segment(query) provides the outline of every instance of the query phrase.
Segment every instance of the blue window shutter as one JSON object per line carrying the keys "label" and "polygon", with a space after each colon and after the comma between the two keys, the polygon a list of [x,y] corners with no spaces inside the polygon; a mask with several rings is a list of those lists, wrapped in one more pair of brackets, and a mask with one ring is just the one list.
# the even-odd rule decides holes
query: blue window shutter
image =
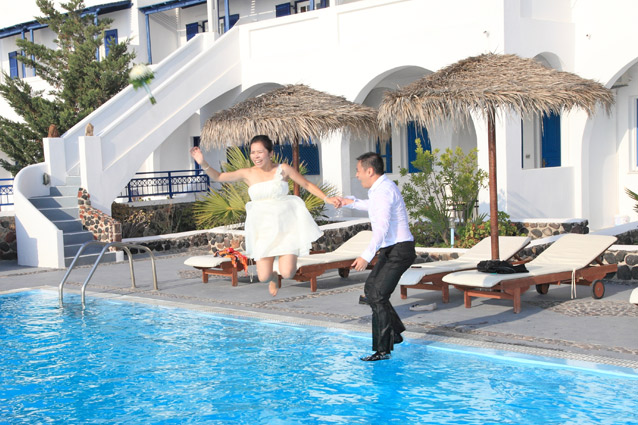
{"label": "blue window shutter", "polygon": [[199,30],[199,25],[196,21],[195,23],[191,23],[186,25],[186,37],[187,41],[194,37],[194,36],[198,34]]}
{"label": "blue window shutter", "polygon": [[276,17],[286,16],[291,14],[291,7],[290,3],[284,3],[275,6],[276,8]]}
{"label": "blue window shutter", "polygon": [[385,173],[392,173],[392,142],[391,137],[385,144],[385,148],[383,152],[381,148],[381,143],[379,139],[377,139],[376,148],[376,153],[380,155],[384,161],[385,165]]}
{"label": "blue window shutter", "polygon": [[15,52],[9,52],[8,57],[9,55],[10,74],[10,78],[15,79],[15,78],[19,78],[19,71],[17,57],[17,51],[13,51]]}
{"label": "blue window shutter", "polygon": [[[306,175],[320,175],[320,166],[318,146],[316,144],[308,143],[299,143],[299,155],[300,163],[303,163],[307,171]],[[292,144],[277,144],[273,146],[273,153],[279,156],[282,162],[286,161],[292,165]]]}
{"label": "blue window shutter", "polygon": [[542,116],[542,136],[541,141],[542,163],[542,167],[561,167],[561,154],[560,115],[552,113],[551,114]]}
{"label": "blue window shutter", "polygon": [[409,122],[407,126],[407,138],[408,160],[408,169],[410,173],[419,172],[419,170],[411,164],[416,160],[416,140],[417,138],[421,140],[421,146],[424,151],[431,151],[431,145],[426,127],[423,127],[418,128],[414,122]]}
{"label": "blue window shutter", "polygon": [[239,14],[234,14],[229,16],[229,29],[231,29],[239,19]]}
{"label": "blue window shutter", "polygon": [[106,29],[104,38],[105,50],[105,56],[108,56],[110,51],[110,47],[116,45],[118,42],[118,36],[117,29],[113,29],[111,30],[107,30]]}
{"label": "blue window shutter", "polygon": [[307,175],[320,175],[319,156],[318,146],[315,144],[300,144],[299,149],[299,154],[300,160],[305,166],[307,170]]}

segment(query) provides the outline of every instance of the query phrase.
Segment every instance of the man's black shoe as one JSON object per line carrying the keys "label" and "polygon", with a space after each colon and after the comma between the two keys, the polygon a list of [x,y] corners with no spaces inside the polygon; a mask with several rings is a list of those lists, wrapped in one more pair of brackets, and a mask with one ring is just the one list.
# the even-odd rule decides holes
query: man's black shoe
{"label": "man's black shoe", "polygon": [[378,351],[373,354],[373,355],[361,357],[360,360],[365,361],[373,361],[386,360],[391,358],[391,354],[383,352],[378,352]]}
{"label": "man's black shoe", "polygon": [[399,344],[403,342],[403,337],[399,334],[394,334],[394,344]]}
{"label": "man's black shoe", "polygon": [[359,298],[359,304],[369,305],[368,299],[363,295],[360,295]]}

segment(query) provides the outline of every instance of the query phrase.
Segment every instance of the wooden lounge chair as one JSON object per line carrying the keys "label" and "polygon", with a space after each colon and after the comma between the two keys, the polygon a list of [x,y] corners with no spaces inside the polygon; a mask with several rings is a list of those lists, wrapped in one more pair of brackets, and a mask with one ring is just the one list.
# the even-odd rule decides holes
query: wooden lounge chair
{"label": "wooden lounge chair", "polygon": [[[316,292],[317,288],[317,278],[329,270],[338,269],[339,275],[344,278],[348,277],[351,265],[355,259],[361,255],[370,242],[372,235],[372,231],[361,231],[345,242],[338,248],[331,252],[312,254],[306,256],[302,256],[297,259],[297,264],[298,268],[296,274],[291,278],[297,281],[302,282],[310,281],[311,292]],[[372,268],[375,263],[376,256],[368,266],[368,268]],[[281,288],[281,276],[279,276],[279,285]],[[275,261],[275,269],[277,269],[277,261]]]}
{"label": "wooden lounge chair", "polygon": [[[529,273],[497,274],[484,273],[476,271],[465,271],[452,273],[443,277],[443,281],[456,287],[464,292],[464,303],[466,308],[471,308],[471,297],[481,297],[513,300],[515,313],[519,313],[521,309],[521,294],[528,290],[531,285],[535,285],[538,292],[542,294],[547,293],[550,284],[572,283],[572,296],[574,296],[576,285],[592,285],[592,296],[597,299],[604,295],[604,283],[600,280],[610,273],[617,272],[617,264],[602,265],[599,258],[616,240],[615,236],[597,235],[565,234],[560,237],[536,258],[525,265]],[[595,261],[600,265],[591,265]]]}
{"label": "wooden lounge chair", "polygon": [[[400,288],[401,298],[407,298],[407,289],[438,290],[442,292],[442,299],[443,303],[449,303],[449,285],[441,279],[445,276],[452,272],[475,269],[479,261],[491,259],[491,238],[487,237],[478,243],[457,259],[417,264],[414,265],[403,274],[399,282]],[[501,259],[508,260],[530,243],[530,237],[512,236],[499,236],[499,251]]]}
{"label": "wooden lounge chair", "polygon": [[185,265],[193,267],[202,271],[202,282],[207,284],[209,275],[227,276],[231,277],[232,286],[238,286],[238,272],[244,271],[244,266],[240,261],[236,261],[236,265],[234,267],[230,258],[211,255],[203,255],[190,257],[184,262]]}

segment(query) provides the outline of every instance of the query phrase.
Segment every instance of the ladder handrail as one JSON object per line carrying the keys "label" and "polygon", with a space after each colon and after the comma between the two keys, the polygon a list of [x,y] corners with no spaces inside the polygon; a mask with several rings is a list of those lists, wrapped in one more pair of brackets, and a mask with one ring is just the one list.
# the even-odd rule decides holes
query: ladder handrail
{"label": "ladder handrail", "polygon": [[150,255],[152,267],[154,289],[158,290],[156,267],[154,255],[152,251],[146,246],[125,242],[105,242],[92,240],[84,243],[77,252],[66,273],[59,285],[59,302],[61,307],[63,304],[63,291],[64,285],[79,258],[87,246],[95,244],[99,245],[103,245],[103,247],[81,288],[82,302],[82,307],[85,308],[85,295],[86,287],[107,250],[111,247],[122,248],[127,254],[131,276],[132,288],[136,288],[135,283],[135,279],[133,263],[133,257],[130,251],[130,248],[147,251]]}

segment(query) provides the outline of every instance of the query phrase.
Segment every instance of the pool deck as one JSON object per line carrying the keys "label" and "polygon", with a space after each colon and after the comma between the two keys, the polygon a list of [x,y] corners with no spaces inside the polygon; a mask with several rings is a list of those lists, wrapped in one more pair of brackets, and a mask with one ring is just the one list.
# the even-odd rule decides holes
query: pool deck
{"label": "pool deck", "polygon": [[[590,286],[577,286],[577,299],[570,299],[570,285],[551,286],[548,295],[540,295],[532,288],[522,295],[522,312],[514,315],[511,301],[484,299],[474,299],[470,309],[464,308],[462,292],[452,288],[448,305],[441,302],[441,293],[434,291],[408,290],[408,299],[401,300],[398,288],[392,296],[392,303],[408,329],[406,337],[491,349],[500,349],[514,352],[605,364],[638,370],[638,307],[628,302],[631,290],[638,286],[638,281],[607,281],[605,297],[595,301],[590,295]],[[368,272],[352,272],[348,278],[340,278],[335,270],[319,277],[317,293],[310,292],[309,283],[284,280],[279,295],[270,297],[266,284],[253,283],[242,273],[237,287],[232,287],[229,278],[210,276],[209,283],[202,283],[200,272],[182,263],[190,256],[202,253],[187,253],[156,255],[156,263],[159,291],[153,289],[150,259],[136,256],[135,265],[136,289],[132,288],[128,262],[100,264],[87,287],[87,309],[93,296],[121,297],[159,304],[167,304],[241,316],[263,317],[276,320],[370,332],[371,308],[357,303]],[[0,293],[42,287],[56,291],[66,271],[18,266],[15,261],[0,261]],[[72,271],[65,286],[65,293],[78,293],[90,270],[90,266],[81,266]],[[437,303],[434,311],[410,311],[410,305],[423,305]],[[370,346],[361,346],[361,354],[368,354]]]}

